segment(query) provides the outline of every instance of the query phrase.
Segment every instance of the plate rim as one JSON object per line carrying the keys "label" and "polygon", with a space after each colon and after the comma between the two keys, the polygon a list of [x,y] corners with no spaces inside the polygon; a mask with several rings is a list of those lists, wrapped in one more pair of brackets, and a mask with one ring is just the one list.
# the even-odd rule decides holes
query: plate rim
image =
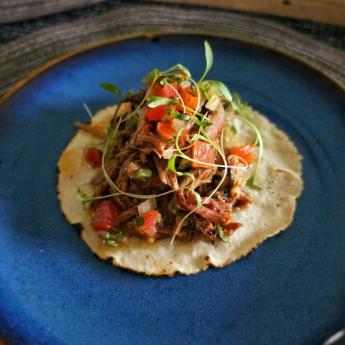
{"label": "plate rim", "polygon": [[152,40],[161,36],[172,36],[176,35],[183,36],[205,36],[219,38],[241,42],[272,51],[301,64],[325,78],[341,91],[345,93],[345,84],[335,78],[332,74],[318,66],[314,63],[305,59],[294,52],[272,44],[257,41],[253,38],[245,37],[230,33],[209,32],[208,30],[191,30],[175,31],[171,30],[165,31],[156,31],[151,30],[138,33],[133,33],[118,35],[98,40],[92,44],[84,45],[78,48],[70,50],[70,51],[52,59],[35,69],[26,76],[21,79],[10,86],[0,98],[0,106],[2,106],[20,90],[30,83],[34,79],[57,65],[84,53],[102,47],[125,41],[139,39],[145,39]]}

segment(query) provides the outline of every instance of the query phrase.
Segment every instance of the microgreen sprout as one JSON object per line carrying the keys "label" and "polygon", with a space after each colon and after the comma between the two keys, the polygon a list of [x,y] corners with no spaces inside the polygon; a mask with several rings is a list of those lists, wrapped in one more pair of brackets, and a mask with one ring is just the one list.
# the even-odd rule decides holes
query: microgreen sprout
{"label": "microgreen sprout", "polygon": [[104,82],[100,83],[100,85],[103,89],[119,97],[121,97],[121,93],[120,88],[110,83],[106,82]]}
{"label": "microgreen sprout", "polygon": [[210,44],[207,42],[209,41],[204,41],[205,57],[206,63],[205,70],[202,76],[199,81],[200,82],[205,79],[206,76],[212,67],[213,63],[213,53]]}

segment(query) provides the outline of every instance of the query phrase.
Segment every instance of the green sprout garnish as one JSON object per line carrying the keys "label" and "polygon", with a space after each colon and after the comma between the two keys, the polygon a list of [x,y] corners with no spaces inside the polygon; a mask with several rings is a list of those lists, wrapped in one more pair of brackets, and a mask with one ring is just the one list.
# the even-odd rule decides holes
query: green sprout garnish
{"label": "green sprout garnish", "polygon": [[119,97],[121,97],[121,93],[120,88],[110,83],[106,82],[101,82],[100,85],[103,89],[109,92],[114,94]]}
{"label": "green sprout garnish", "polygon": [[205,70],[202,76],[199,81],[200,82],[204,79],[212,67],[213,63],[213,53],[210,44],[206,40],[204,41],[205,55],[206,63]]}
{"label": "green sprout garnish", "polygon": [[153,97],[148,97],[147,100],[148,104],[146,105],[150,108],[155,108],[162,105],[175,104],[177,103],[177,100],[174,98],[159,97],[151,96]]}
{"label": "green sprout garnish", "polygon": [[[182,189],[187,193],[192,193],[196,203],[195,207],[182,218],[175,230],[171,243],[173,243],[174,239],[191,214],[198,208],[213,197],[224,182],[228,173],[228,168],[245,170],[248,165],[228,165],[224,148],[224,130],[222,131],[220,141],[210,138],[205,128],[213,124],[208,119],[208,111],[202,113],[200,109],[206,99],[205,108],[211,111],[215,111],[219,105],[230,108],[248,125],[253,129],[256,135],[255,145],[259,148],[258,158],[253,174],[247,181],[247,187],[260,189],[257,179],[263,151],[263,141],[259,130],[252,122],[247,111],[248,107],[242,103],[238,95],[231,93],[225,84],[217,80],[204,80],[213,66],[213,52],[209,43],[205,40],[204,44],[205,52],[205,69],[199,81],[194,81],[189,70],[179,63],[163,71],[154,69],[142,80],[148,84],[144,97],[131,112],[122,116],[114,116],[115,121],[108,130],[103,151],[102,162],[102,171],[113,193],[105,196],[91,197],[78,189],[77,194],[78,200],[84,204],[90,201],[122,195],[138,199],[150,199],[173,193]],[[178,120],[194,122],[195,133],[189,140],[188,147],[179,147],[179,139],[184,128],[179,129],[172,140],[166,145],[173,145],[171,158],[167,161],[167,169],[178,176],[186,176],[191,179],[181,187],[158,194],[138,194],[126,192],[120,189],[114,182],[107,171],[105,161],[108,156],[112,151],[112,144],[122,123],[128,129],[134,128],[138,121],[138,110],[144,106],[151,108],[170,104],[177,105],[167,107],[167,114]],[[219,172],[223,175],[214,181],[218,184],[208,196],[202,198],[200,194],[194,190],[195,178],[194,173],[182,171],[187,168],[194,162],[212,168],[220,168]],[[187,155],[187,149],[193,146],[195,140],[203,141],[211,145],[223,162],[219,164],[201,162]],[[175,85],[186,81],[190,81],[186,85],[194,90],[197,100],[193,109],[187,106],[188,102],[183,98],[179,88]],[[158,83],[175,91],[175,97],[153,97],[151,90]],[[104,243],[114,246],[121,242],[118,238],[121,231],[114,231],[104,237]],[[152,170],[142,168],[135,171],[135,178],[145,180],[152,177]],[[122,91],[115,85],[104,82],[99,85],[104,89],[120,97]],[[225,236],[223,228],[217,223],[215,230],[217,238],[224,242],[228,242],[229,238]],[[227,133],[237,134],[237,128],[232,124],[228,124]],[[143,224],[143,217],[136,217],[135,220],[139,226]],[[176,170],[176,161],[178,157],[177,165],[180,171]]]}
{"label": "green sprout garnish", "polygon": [[185,176],[190,178],[191,179],[191,183],[193,184],[195,180],[195,178],[194,174],[186,172],[182,172],[176,171],[175,165],[175,161],[177,157],[176,155],[172,155],[170,159],[168,161],[168,169],[173,172],[178,176]]}
{"label": "green sprout garnish", "polygon": [[142,79],[143,82],[146,83],[150,83],[154,80],[158,78],[161,74],[161,73],[158,69],[155,69],[151,70],[147,76]]}
{"label": "green sprout garnish", "polygon": [[175,111],[171,111],[170,114],[171,115],[175,118],[180,120],[187,121],[191,119],[191,117],[192,116],[188,115]]}

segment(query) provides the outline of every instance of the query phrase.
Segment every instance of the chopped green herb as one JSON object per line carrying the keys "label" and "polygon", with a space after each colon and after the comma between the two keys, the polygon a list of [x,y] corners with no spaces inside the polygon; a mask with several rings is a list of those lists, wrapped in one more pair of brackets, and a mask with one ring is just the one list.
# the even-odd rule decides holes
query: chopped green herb
{"label": "chopped green herb", "polygon": [[77,190],[77,197],[78,201],[84,204],[85,203],[89,202],[92,198],[91,198],[85,193],[79,190],[79,187]]}
{"label": "chopped green herb", "polygon": [[115,247],[118,246],[119,243],[115,240],[111,239],[106,239],[102,241],[104,242],[103,243],[107,245]]}
{"label": "chopped green herb", "polygon": [[144,180],[150,178],[151,178],[152,174],[152,171],[150,169],[146,169],[140,168],[142,169],[138,169],[135,173],[135,178],[138,179]]}
{"label": "chopped green herb", "polygon": [[232,134],[236,135],[237,133],[237,128],[232,124],[228,124],[229,129],[231,130]]}
{"label": "chopped green herb", "polygon": [[168,162],[168,169],[172,171],[172,172],[176,172],[175,165],[176,155],[172,155]]}
{"label": "chopped green herb", "polygon": [[228,242],[230,241],[229,237],[225,236],[224,231],[220,224],[216,224],[215,229],[216,236],[222,241],[227,243]]}
{"label": "chopped green herb", "polygon": [[135,219],[136,224],[139,226],[143,226],[144,224],[144,219],[142,217],[138,216],[136,216]]}
{"label": "chopped green herb", "polygon": [[120,89],[116,86],[110,83],[105,82],[101,82],[103,83],[100,83],[100,86],[107,91],[112,93],[119,97],[121,97],[121,93]]}
{"label": "chopped green herb", "polygon": [[104,245],[105,244],[107,244],[107,245],[116,247],[117,246],[121,243],[125,241],[127,239],[125,233],[123,229],[119,229],[121,230],[116,230],[108,232],[105,232],[102,236]]}

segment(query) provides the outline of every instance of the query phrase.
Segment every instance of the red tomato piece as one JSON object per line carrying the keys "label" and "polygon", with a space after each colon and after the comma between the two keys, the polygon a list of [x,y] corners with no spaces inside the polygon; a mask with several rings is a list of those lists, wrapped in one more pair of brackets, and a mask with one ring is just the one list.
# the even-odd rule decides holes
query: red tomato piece
{"label": "red tomato piece", "polygon": [[[198,98],[196,93],[195,92],[191,87],[188,87],[181,90],[180,89],[180,94],[186,107],[190,108],[194,110],[196,109],[197,105]],[[187,115],[192,113],[192,110],[186,110]]]}
{"label": "red tomato piece", "polygon": [[159,97],[172,98],[177,97],[177,94],[175,90],[177,89],[177,83],[175,82],[173,82],[168,85],[161,85],[158,81],[152,88],[150,94],[152,96]]}
{"label": "red tomato piece", "polygon": [[167,113],[167,106],[165,105],[161,105],[154,108],[150,108],[148,107],[145,114],[148,121],[160,121]]}
{"label": "red tomato piece", "polygon": [[230,236],[238,229],[242,226],[242,224],[238,222],[233,222],[226,226],[226,229],[225,227],[224,232],[225,236]]}
{"label": "red tomato piece", "polygon": [[159,122],[157,125],[157,131],[160,136],[165,139],[171,139],[176,133],[176,129],[171,121],[168,122]]}
{"label": "red tomato piece", "polygon": [[119,212],[116,203],[110,200],[104,200],[98,204],[97,208],[96,208],[92,223],[92,226],[95,231],[109,231],[117,227],[119,222],[118,217]]}
{"label": "red tomato piece", "polygon": [[[192,149],[192,158],[197,161],[205,163],[214,164],[216,156],[215,151],[210,144],[207,143],[202,141],[195,141],[195,142]],[[209,168],[210,166],[200,163],[196,162],[192,162],[192,167],[197,168]]]}
{"label": "red tomato piece", "polygon": [[244,160],[249,164],[253,163],[254,162],[256,157],[256,153],[255,146],[253,145],[247,144],[249,145],[246,145],[238,147],[234,147],[230,148],[230,153],[231,155],[235,155],[240,157]]}
{"label": "red tomato piece", "polygon": [[102,160],[102,152],[98,150],[98,149],[94,147],[89,147],[91,148],[87,148],[84,154],[84,155],[86,162],[92,166],[98,166],[101,164]]}
{"label": "red tomato piece", "polygon": [[143,217],[144,224],[138,228],[140,235],[141,235],[145,237],[154,237],[157,233],[157,223],[159,223],[161,219],[161,214],[156,210],[151,210],[144,214]]}
{"label": "red tomato piece", "polygon": [[144,223],[144,227],[152,227],[156,226],[157,222],[159,222],[161,218],[161,215],[159,211],[155,210],[150,210],[152,211],[149,211],[143,215]]}

